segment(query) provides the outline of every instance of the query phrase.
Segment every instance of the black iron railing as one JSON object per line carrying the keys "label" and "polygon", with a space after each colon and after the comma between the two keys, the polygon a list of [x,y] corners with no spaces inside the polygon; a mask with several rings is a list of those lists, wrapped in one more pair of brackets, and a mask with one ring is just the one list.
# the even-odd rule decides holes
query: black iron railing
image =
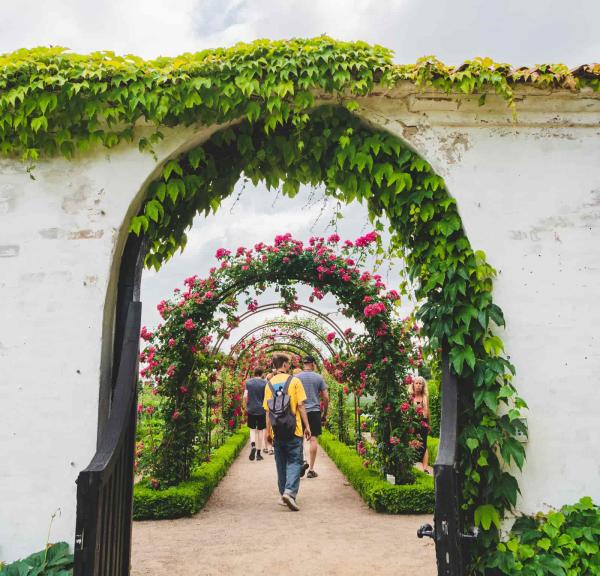
{"label": "black iron railing", "polygon": [[448,346],[444,346],[442,352],[442,411],[440,431],[440,442],[438,455],[434,464],[435,498],[434,527],[428,524],[421,527],[417,533],[419,538],[426,536],[435,539],[438,576],[462,576],[464,572],[463,545],[465,539],[475,538],[476,534],[463,534],[460,511],[460,476],[458,472],[457,453],[457,442],[459,427],[459,390],[457,380],[450,367]]}
{"label": "black iron railing", "polygon": [[88,467],[79,474],[77,481],[77,515],[75,545],[75,561],[74,576],[125,576],[129,575],[132,520],[132,502],[136,407],[139,340],[141,317],[141,302],[130,302],[125,323],[118,370],[110,415],[104,428],[97,451]]}

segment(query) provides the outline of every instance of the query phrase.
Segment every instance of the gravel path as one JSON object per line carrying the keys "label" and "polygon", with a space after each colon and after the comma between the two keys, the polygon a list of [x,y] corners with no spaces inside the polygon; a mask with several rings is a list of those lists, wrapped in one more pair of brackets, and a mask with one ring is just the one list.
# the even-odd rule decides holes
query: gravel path
{"label": "gravel path", "polygon": [[263,462],[249,462],[249,450],[247,446],[213,494],[205,508],[194,517],[176,520],[135,522],[133,531],[132,576],[250,576],[267,574],[298,575],[332,575],[365,574],[415,576],[436,576],[433,540],[417,540],[416,531],[421,524],[433,520],[428,516],[395,516],[375,513],[367,507],[329,458],[319,449],[316,469],[319,473],[318,479],[302,479],[298,500],[301,512],[292,512],[277,503],[276,473],[273,456],[266,456]]}

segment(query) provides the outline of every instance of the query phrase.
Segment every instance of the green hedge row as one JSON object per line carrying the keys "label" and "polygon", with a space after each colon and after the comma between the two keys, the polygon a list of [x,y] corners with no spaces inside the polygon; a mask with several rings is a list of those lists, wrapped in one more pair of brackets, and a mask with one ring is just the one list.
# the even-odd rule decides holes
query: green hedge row
{"label": "green hedge row", "polygon": [[429,466],[433,466],[437,457],[439,445],[439,438],[429,436],[427,440],[427,446],[429,454]]}
{"label": "green hedge row", "polygon": [[212,453],[210,461],[202,464],[193,471],[190,480],[162,490],[155,490],[141,483],[137,484],[134,489],[133,516],[134,520],[165,519],[190,516],[198,512],[206,503],[212,492],[226,473],[229,468],[248,440],[249,432],[248,428],[243,428],[227,439],[223,445]]}
{"label": "green hedge row", "polygon": [[330,432],[324,431],[319,438],[320,444],[325,451],[352,485],[359,493],[368,506],[377,511],[395,514],[426,513],[433,513],[435,500],[433,478],[429,475],[416,471],[416,483],[409,485],[393,485],[384,480],[378,472],[364,467],[362,459],[353,448],[341,443]]}

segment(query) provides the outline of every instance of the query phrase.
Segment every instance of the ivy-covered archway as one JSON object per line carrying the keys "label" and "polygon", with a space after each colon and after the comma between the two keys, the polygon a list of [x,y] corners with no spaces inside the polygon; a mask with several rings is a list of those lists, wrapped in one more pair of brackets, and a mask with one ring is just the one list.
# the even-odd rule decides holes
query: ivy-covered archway
{"label": "ivy-covered archway", "polygon": [[[403,253],[419,299],[425,303],[419,311],[429,338],[449,345],[453,371],[460,377],[463,394],[460,465],[465,511],[485,529],[482,544],[488,546],[503,513],[515,504],[518,488],[515,478],[506,470],[514,462],[521,468],[525,454],[516,434],[527,432],[519,410],[524,406],[511,383],[513,368],[503,354],[502,343],[494,330],[505,323],[500,310],[491,299],[494,271],[468,242],[454,201],[427,162],[395,137],[367,126],[342,107],[357,111],[356,96],[367,96],[380,84],[392,86],[401,81],[470,93],[479,89],[484,104],[486,91],[495,91],[513,106],[513,84],[526,81],[538,86],[598,87],[597,75],[589,66],[576,75],[559,66],[549,66],[534,73],[477,59],[459,67],[447,67],[431,58],[410,66],[394,66],[389,50],[360,43],[341,43],[324,37],[311,40],[267,41],[149,62],[102,52],[88,56],[66,54],[59,48],[22,51],[2,56],[0,153],[32,160],[55,155],[71,156],[98,143],[108,148],[132,139],[145,151],[161,138],[160,127],[198,123],[207,126],[231,123],[202,146],[166,163],[159,179],[150,186],[142,213],[132,221],[132,231],[145,233],[152,243],[146,264],[157,267],[185,243],[185,231],[195,213],[215,210],[241,174],[274,187],[283,182],[284,192],[292,196],[300,183],[325,183],[329,193],[347,202],[357,199],[367,202],[373,217],[388,216],[395,245]],[[336,99],[341,106],[314,108],[322,96]],[[153,135],[140,135],[140,119],[157,127]]]}
{"label": "ivy-covered archway", "polygon": [[473,250],[463,229],[455,200],[448,194],[442,178],[434,173],[429,163],[395,136],[367,125],[343,107],[322,106],[306,112],[301,122],[284,121],[280,124],[252,118],[220,131],[204,144],[166,163],[160,178],[151,183],[143,210],[132,222],[132,233],[145,233],[152,242],[145,264],[157,267],[187,241],[185,233],[196,213],[216,211],[222,199],[232,193],[235,183],[243,176],[272,188],[281,186],[284,193],[293,197],[300,184],[324,184],[328,194],[346,203],[358,200],[366,203],[374,220],[387,216],[394,249],[403,256],[416,298],[423,304],[418,312],[428,338],[439,345],[448,344],[453,371],[461,378],[463,393],[460,469],[465,508],[485,530],[480,540],[486,547],[488,538],[494,539],[504,511],[515,505],[518,489],[516,480],[508,470],[511,465],[523,466],[524,448],[516,436],[527,431],[519,409],[525,406],[512,385],[513,366],[503,355],[503,345],[495,329],[504,325],[503,313],[492,301],[493,268],[486,262],[484,253]]}

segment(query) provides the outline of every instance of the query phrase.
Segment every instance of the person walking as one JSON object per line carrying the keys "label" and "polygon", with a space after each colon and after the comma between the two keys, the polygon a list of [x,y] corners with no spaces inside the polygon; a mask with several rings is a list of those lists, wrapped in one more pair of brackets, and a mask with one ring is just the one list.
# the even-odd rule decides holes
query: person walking
{"label": "person walking", "polygon": [[[314,469],[318,448],[318,443],[317,439],[322,431],[322,425],[326,420],[327,413],[329,402],[329,396],[326,384],[322,376],[316,370],[316,362],[313,356],[308,355],[303,358],[303,371],[297,374],[297,378],[302,382],[306,396],[305,407],[311,431],[311,437],[309,441],[308,452],[308,462],[304,462],[301,474],[303,476],[308,467],[307,478],[316,478],[318,475]],[[321,396],[323,403],[323,410],[321,413]]]}
{"label": "person walking", "polygon": [[306,395],[301,381],[290,373],[290,357],[283,353],[275,353],[272,360],[275,374],[267,382],[264,399],[263,406],[267,412],[267,437],[273,438],[279,492],[281,496],[281,503],[287,505],[293,512],[300,509],[296,501],[300,483],[300,476],[303,460],[302,456],[303,452],[302,439],[303,435],[308,440],[311,436],[311,431],[304,405]]}
{"label": "person walking", "polygon": [[248,426],[250,430],[251,451],[249,457],[251,461],[255,460],[260,461],[264,459],[261,453],[266,427],[266,412],[263,406],[265,393],[266,381],[262,378],[263,372],[263,368],[256,368],[254,371],[254,377],[249,379],[245,384],[244,399],[246,404],[248,419]]}

